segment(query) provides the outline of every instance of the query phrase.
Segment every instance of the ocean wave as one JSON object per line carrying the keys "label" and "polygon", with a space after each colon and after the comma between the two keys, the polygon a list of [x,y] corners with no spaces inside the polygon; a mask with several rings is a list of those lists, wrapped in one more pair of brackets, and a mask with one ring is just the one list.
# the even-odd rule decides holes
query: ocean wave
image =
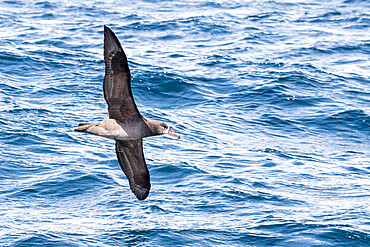
{"label": "ocean wave", "polygon": [[[3,1],[0,5],[0,31],[2,35],[0,61],[0,152],[0,206],[1,212],[0,245],[9,246],[44,245],[89,246],[136,245],[162,246],[171,245],[204,246],[214,245],[297,246],[366,246],[369,236],[367,211],[369,163],[369,88],[368,64],[369,44],[367,34],[369,21],[367,0],[333,0],[329,2],[235,1],[128,1],[121,5],[111,1],[97,1],[73,2],[65,1]],[[73,131],[79,123],[99,121],[109,117],[101,86],[104,76],[103,25],[107,25],[115,31],[127,55],[132,76],[131,85],[136,104],[143,116],[167,122],[181,137],[180,141],[166,137],[146,138],[143,143],[146,160],[150,171],[152,188],[147,200],[138,202],[130,191],[128,182],[117,161],[114,141]]]}

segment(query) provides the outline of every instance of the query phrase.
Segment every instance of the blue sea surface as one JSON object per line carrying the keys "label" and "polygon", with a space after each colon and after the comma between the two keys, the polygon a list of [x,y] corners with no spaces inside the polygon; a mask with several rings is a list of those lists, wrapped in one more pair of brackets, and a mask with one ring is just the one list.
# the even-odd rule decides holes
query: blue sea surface
{"label": "blue sea surface", "polygon": [[[370,246],[370,6],[367,0],[292,1],[288,0],[233,1],[215,0],[162,1],[158,0],[97,1],[43,0],[5,0],[0,3],[0,246],[344,246]],[[146,117],[167,122],[183,137],[180,141],[167,136],[145,138],[144,149],[153,188],[146,201],[138,201],[129,189],[128,182],[117,161],[114,141],[96,136],[73,132],[79,123],[100,121],[109,117],[102,90],[104,71],[103,48],[103,25],[109,26],[119,38],[128,58],[132,76],[132,90],[140,112]]]}

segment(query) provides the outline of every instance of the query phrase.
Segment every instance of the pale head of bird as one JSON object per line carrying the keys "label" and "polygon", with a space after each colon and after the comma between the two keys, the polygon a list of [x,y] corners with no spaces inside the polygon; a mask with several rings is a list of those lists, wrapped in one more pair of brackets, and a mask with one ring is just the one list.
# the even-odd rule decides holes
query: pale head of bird
{"label": "pale head of bird", "polygon": [[152,127],[151,129],[154,135],[157,135],[168,134],[175,137],[175,138],[180,139],[180,135],[175,133],[168,125],[169,124],[163,123],[165,122],[155,120],[151,120],[152,122]]}

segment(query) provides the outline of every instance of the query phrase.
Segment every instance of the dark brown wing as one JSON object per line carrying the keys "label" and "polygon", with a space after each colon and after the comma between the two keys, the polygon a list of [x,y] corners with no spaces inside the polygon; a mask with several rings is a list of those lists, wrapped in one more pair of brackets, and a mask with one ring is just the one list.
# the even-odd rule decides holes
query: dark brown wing
{"label": "dark brown wing", "polygon": [[103,84],[104,96],[108,106],[109,118],[120,120],[123,119],[141,116],[137,108],[132,95],[130,81],[130,71],[128,65],[127,58],[116,36],[108,27],[104,26],[104,49],[105,71],[105,75]]}
{"label": "dark brown wing", "polygon": [[116,140],[116,151],[119,163],[122,169],[129,181],[129,184],[132,191],[139,200],[143,200],[147,198],[150,188],[150,177],[148,169],[145,162],[144,153],[143,155],[142,139],[137,140],[128,140],[126,141]]}

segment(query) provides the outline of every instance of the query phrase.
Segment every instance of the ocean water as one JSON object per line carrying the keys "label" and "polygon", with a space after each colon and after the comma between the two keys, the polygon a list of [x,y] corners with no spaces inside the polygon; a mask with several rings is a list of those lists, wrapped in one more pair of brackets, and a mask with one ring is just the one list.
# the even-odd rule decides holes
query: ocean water
{"label": "ocean water", "polygon": [[[7,0],[0,3],[0,246],[370,246],[370,6],[368,1],[352,0],[309,1],[273,0],[249,1],[195,0],[177,1],[143,0],[133,1]],[[128,57],[132,75],[132,90],[139,109],[144,116],[168,122],[183,137],[180,141],[166,136],[146,138],[144,142],[146,159],[151,175],[152,189],[146,201],[138,201],[132,193],[116,158],[114,141],[72,131],[81,122],[95,122],[109,117],[101,88],[104,72],[103,49],[103,25],[107,25],[117,34]]]}

